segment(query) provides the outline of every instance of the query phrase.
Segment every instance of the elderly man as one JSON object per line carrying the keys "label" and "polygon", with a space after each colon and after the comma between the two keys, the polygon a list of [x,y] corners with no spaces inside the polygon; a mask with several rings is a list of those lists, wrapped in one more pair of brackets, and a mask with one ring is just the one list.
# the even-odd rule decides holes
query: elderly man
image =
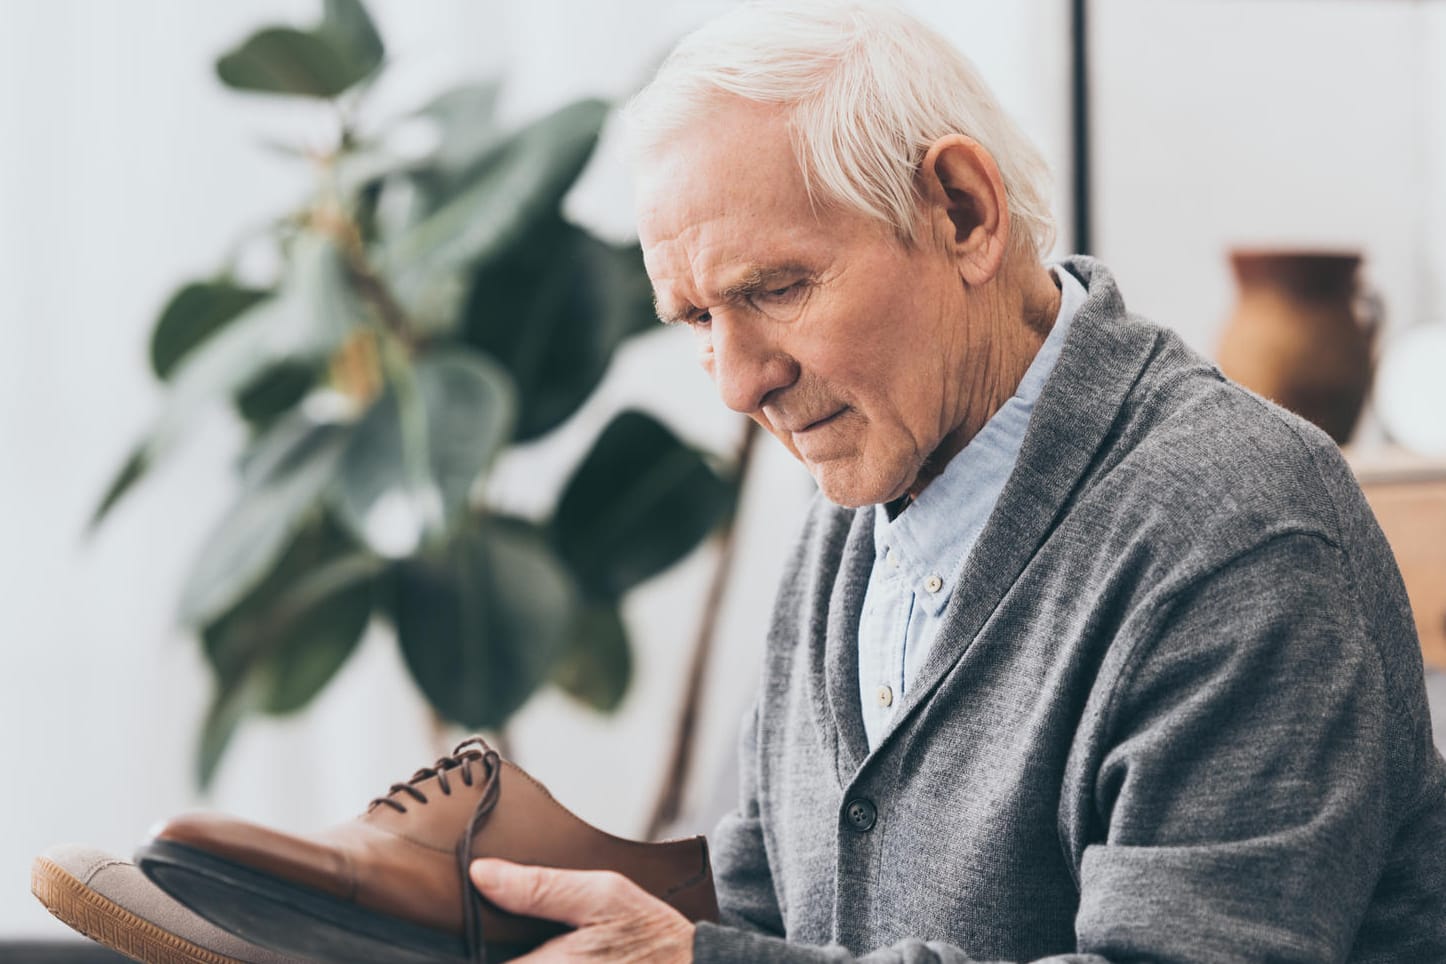
{"label": "elderly man", "polygon": [[913,19],[887,8],[847,2],[746,5],[684,40],[630,109],[639,158],[638,225],[662,318],[691,329],[724,403],[766,427],[812,474],[820,487],[777,602],[758,703],[745,724],[741,804],[712,837],[723,925],[693,925],[617,878],[478,862],[473,880],[503,907],[581,925],[538,955],[636,960],[875,961],[1446,961],[1446,767],[1431,743],[1417,640],[1393,558],[1339,454],[1321,432],[1230,383],[1168,331],[1128,314],[1110,272],[1088,257],[1042,265],[1050,234],[1041,162],[960,55]]}

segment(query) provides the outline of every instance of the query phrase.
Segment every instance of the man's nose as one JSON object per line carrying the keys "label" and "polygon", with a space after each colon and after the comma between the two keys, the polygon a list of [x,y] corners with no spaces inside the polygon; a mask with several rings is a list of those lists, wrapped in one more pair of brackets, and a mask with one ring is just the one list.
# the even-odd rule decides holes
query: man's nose
{"label": "man's nose", "polygon": [[722,400],[730,409],[745,414],[753,414],[759,411],[771,394],[794,383],[798,376],[798,365],[788,354],[752,326],[722,316],[716,311],[712,328],[712,374]]}

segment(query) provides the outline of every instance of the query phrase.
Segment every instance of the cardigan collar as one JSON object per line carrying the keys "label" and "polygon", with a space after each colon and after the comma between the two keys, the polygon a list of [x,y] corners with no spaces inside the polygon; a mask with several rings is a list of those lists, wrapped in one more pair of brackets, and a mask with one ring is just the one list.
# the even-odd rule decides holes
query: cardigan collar
{"label": "cardigan collar", "polygon": [[[1130,391],[1155,350],[1159,329],[1130,321],[1112,274],[1093,258],[1075,256],[1061,263],[1086,286],[1088,296],[1078,311],[1055,368],[1040,393],[1016,465],[975,546],[966,559],[934,645],[913,686],[900,705],[893,725],[873,753],[881,751],[959,660],[1047,536],[1119,414]],[[827,611],[827,620],[812,627],[810,646],[816,708],[820,722],[837,737],[839,776],[845,786],[870,755],[858,700],[857,634],[860,611],[873,561],[873,510],[868,507],[836,516],[849,526],[835,578],[818,580],[814,590],[829,597],[815,600],[815,611]]]}

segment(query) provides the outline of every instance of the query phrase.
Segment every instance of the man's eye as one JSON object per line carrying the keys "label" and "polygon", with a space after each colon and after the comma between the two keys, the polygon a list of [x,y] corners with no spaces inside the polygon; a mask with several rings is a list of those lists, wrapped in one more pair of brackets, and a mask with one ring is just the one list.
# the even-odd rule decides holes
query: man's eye
{"label": "man's eye", "polygon": [[778,288],[762,290],[757,297],[761,300],[772,303],[790,303],[802,294],[806,287],[806,283],[800,280]]}
{"label": "man's eye", "polygon": [[706,326],[712,320],[709,312],[690,309],[686,312],[670,315],[665,315],[660,312],[660,320],[665,326],[694,327],[701,325]]}

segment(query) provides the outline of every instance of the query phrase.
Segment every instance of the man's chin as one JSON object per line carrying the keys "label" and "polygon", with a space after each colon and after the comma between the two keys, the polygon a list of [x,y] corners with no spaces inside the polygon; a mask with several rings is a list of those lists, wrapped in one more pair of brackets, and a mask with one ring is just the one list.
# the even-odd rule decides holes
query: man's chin
{"label": "man's chin", "polygon": [[855,474],[832,463],[806,464],[824,498],[841,507],[853,509],[865,506],[890,502],[907,492],[908,483],[878,478],[860,478]]}

